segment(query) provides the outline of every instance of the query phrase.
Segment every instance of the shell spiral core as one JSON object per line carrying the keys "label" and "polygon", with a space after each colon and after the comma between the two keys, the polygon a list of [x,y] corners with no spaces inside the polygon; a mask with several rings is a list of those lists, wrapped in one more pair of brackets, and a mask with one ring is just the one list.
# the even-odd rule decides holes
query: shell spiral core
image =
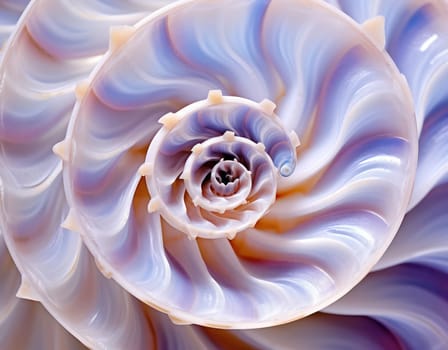
{"label": "shell spiral core", "polygon": [[[149,17],[137,25],[134,34],[121,46],[110,52],[95,70],[90,86],[75,108],[62,149],[66,149],[64,168],[64,182],[73,218],[104,275],[115,279],[125,289],[146,303],[168,313],[175,321],[227,328],[254,328],[274,325],[300,318],[321,309],[347,292],[372,268],[390,243],[405,213],[415,172],[417,136],[411,98],[404,80],[387,56],[372,43],[357,25],[324,4],[299,1],[280,1],[183,2]],[[219,89],[224,95],[222,103],[212,104],[214,97],[202,101],[209,91]],[[259,111],[248,122],[243,121],[239,105]],[[268,100],[276,104],[275,116],[268,118],[274,107]],[[299,137],[302,144],[296,151]],[[325,29],[319,25],[325,19]]]}
{"label": "shell spiral core", "polygon": [[142,165],[140,173],[146,176],[151,200],[148,208],[150,212],[160,210],[164,219],[179,230],[187,233],[189,237],[217,238],[226,237],[232,240],[237,233],[249,227],[253,227],[275,201],[277,172],[273,170],[275,165],[283,176],[291,175],[296,161],[295,148],[298,144],[298,138],[294,132],[290,134],[282,128],[281,124],[273,113],[274,104],[265,100],[259,105],[245,99],[234,97],[223,97],[219,91],[211,91],[207,100],[190,105],[175,114],[170,113],[160,119],[163,126],[151,142],[145,164]]}

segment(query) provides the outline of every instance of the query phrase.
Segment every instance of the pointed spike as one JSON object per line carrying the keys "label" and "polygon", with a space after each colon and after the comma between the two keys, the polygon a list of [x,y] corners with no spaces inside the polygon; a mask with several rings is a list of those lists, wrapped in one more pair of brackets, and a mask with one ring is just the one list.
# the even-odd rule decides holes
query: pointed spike
{"label": "pointed spike", "polygon": [[147,208],[148,212],[148,213],[152,213],[160,210],[161,208],[161,202],[160,198],[156,197],[155,197],[150,200],[150,201]]}
{"label": "pointed spike", "polygon": [[17,297],[23,299],[35,301],[39,301],[39,298],[37,294],[33,288],[31,287],[29,282],[22,275],[22,278],[20,286],[16,294]]}
{"label": "pointed spike", "polygon": [[135,28],[132,26],[123,25],[121,26],[114,26],[110,27],[110,31],[109,46],[110,50],[113,51],[117,49],[123,45],[131,36],[135,31]]}
{"label": "pointed spike", "polygon": [[204,146],[201,144],[199,143],[195,145],[192,148],[192,153],[196,155],[198,155],[202,153],[204,149]]}
{"label": "pointed spike", "polygon": [[80,101],[85,96],[87,91],[89,87],[89,82],[87,81],[82,81],[77,84],[75,88],[75,94],[77,101]]}
{"label": "pointed spike", "polygon": [[73,209],[70,209],[67,216],[63,222],[62,221],[61,227],[74,232],[80,233],[81,231],[81,229],[75,214],[74,215]]}
{"label": "pointed spike", "polygon": [[265,99],[259,103],[260,109],[266,114],[270,116],[272,116],[276,107],[276,104],[270,100],[269,99]]}
{"label": "pointed spike", "polygon": [[258,142],[256,145],[256,149],[262,152],[266,151],[265,150],[265,146],[262,142]]}
{"label": "pointed spike", "polygon": [[151,176],[153,172],[153,167],[151,163],[144,163],[139,167],[138,172],[138,174],[143,177],[146,176]]}
{"label": "pointed spike", "polygon": [[208,94],[208,95],[207,99],[210,104],[217,104],[222,103],[223,99],[222,92],[221,90],[210,90]]}
{"label": "pointed spike", "polygon": [[297,134],[294,130],[290,130],[292,131],[289,134],[289,138],[291,143],[294,148],[296,148],[301,145],[300,140]]}
{"label": "pointed spike", "polygon": [[168,313],[168,316],[172,323],[176,325],[191,325],[191,322],[190,322],[172,314]]}
{"label": "pointed spike", "polygon": [[227,239],[232,240],[236,237],[237,232],[227,232],[226,235]]}
{"label": "pointed spike", "polygon": [[362,29],[366,32],[370,39],[374,42],[376,46],[382,50],[384,50],[385,46],[385,20],[383,16],[376,16],[366,21],[361,25]]}
{"label": "pointed spike", "polygon": [[160,118],[158,121],[161,124],[166,128],[169,130],[173,129],[178,123],[180,120],[180,116],[175,113],[169,112]]}
{"label": "pointed spike", "polygon": [[68,142],[65,140],[63,140],[53,145],[52,149],[53,153],[57,155],[60,159],[64,161],[68,161]]}
{"label": "pointed spike", "polygon": [[230,130],[226,131],[223,135],[223,137],[224,141],[231,142],[233,142],[235,139],[235,133],[232,131],[228,131]]}

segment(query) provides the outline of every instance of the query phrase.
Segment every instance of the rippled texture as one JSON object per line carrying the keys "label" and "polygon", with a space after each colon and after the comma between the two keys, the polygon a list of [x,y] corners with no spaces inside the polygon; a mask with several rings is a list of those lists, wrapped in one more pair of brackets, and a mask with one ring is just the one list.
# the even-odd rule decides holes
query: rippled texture
{"label": "rippled texture", "polygon": [[[275,201],[277,173],[283,176],[291,176],[296,162],[296,148],[299,142],[296,134],[283,128],[280,119],[273,114],[274,103],[266,100],[259,104],[239,97],[223,97],[220,90],[210,92],[207,100],[197,102],[186,107],[176,113],[169,113],[160,119],[163,126],[150,142],[145,162],[140,169],[140,173],[145,176],[151,200],[148,208],[150,212],[159,211],[166,222],[192,239],[197,237],[206,238],[226,238],[233,239],[237,233],[255,225]],[[120,211],[129,211],[125,208],[119,208]],[[100,228],[108,231],[114,228]]]}
{"label": "rippled texture", "polygon": [[[7,243],[29,291],[27,297],[37,297],[66,328],[90,347],[99,348],[230,349],[315,348],[442,349],[448,342],[447,328],[446,251],[446,137],[443,84],[447,10],[441,1],[330,1],[361,23],[379,14],[386,17],[386,48],[407,79],[414,99],[419,140],[419,159],[414,191],[408,207],[415,156],[412,112],[405,86],[389,60],[381,55],[381,31],[376,20],[363,26],[378,48],[341,15],[311,1],[238,1],[236,14],[230,7],[216,12],[207,8],[221,5],[203,1],[185,2],[184,12],[169,8],[166,23],[163,12],[134,26],[112,30],[111,49],[87,82],[74,86],[89,73],[106,50],[110,24],[132,24],[151,11],[143,2],[70,2],[36,0],[19,28],[2,66],[1,117],[2,220]],[[297,163],[292,175],[293,161],[279,172],[281,163],[260,140],[260,129],[248,123],[245,130],[254,130],[252,135],[231,128],[203,137],[181,149],[174,143],[187,134],[182,127],[168,150],[183,152],[181,166],[175,157],[158,158],[161,149],[152,140],[188,115],[182,107],[205,99],[210,89],[221,89],[224,95],[242,96],[255,106],[267,97],[278,106],[265,101],[260,108],[272,109],[286,131],[294,129],[298,137],[289,134],[288,140],[297,150]],[[203,220],[217,224],[216,217],[234,212],[237,217],[255,183],[252,169],[256,152],[263,152],[273,187],[262,197],[276,199],[264,215],[249,214],[243,223],[256,227],[233,230],[226,220],[219,222],[220,238],[204,237]],[[406,207],[411,208],[390,248],[368,276],[349,293],[321,312],[290,324],[259,330],[229,331],[197,326],[174,326],[167,317],[131,297],[124,289],[151,305],[169,312],[173,321],[242,328],[264,325],[275,324],[318,310],[353,287],[382,254],[393,237]],[[52,154],[52,145],[63,139],[76,94],[79,99],[66,140],[53,148],[64,161],[66,189],[73,209],[68,213],[61,175],[61,162]],[[183,218],[172,213],[172,191],[179,191],[192,211],[202,215]],[[299,314],[296,292],[324,301]],[[64,12],[64,16],[48,16],[47,6]],[[292,297],[281,289],[293,280]],[[170,176],[165,160],[179,166]],[[321,272],[330,283],[316,283],[316,277]],[[96,267],[107,277],[114,277],[122,287],[101,276]],[[216,125],[208,110],[203,121]],[[82,242],[86,241],[95,258],[90,257]],[[17,60],[28,70],[13,69]],[[234,310],[218,304],[227,299]],[[308,10],[305,20],[295,21]],[[304,286],[304,276],[313,282]]]}
{"label": "rippled texture", "polygon": [[76,8],[68,1],[44,1],[32,1],[10,43],[10,49],[5,54],[1,69],[2,83],[0,120],[1,154],[0,159],[1,173],[4,189],[2,196],[2,223],[5,239],[26,284],[32,286],[32,298],[38,298],[52,315],[89,347],[118,348],[128,347],[138,349],[152,343],[153,334],[145,311],[121,288],[101,275],[78,234],[61,227],[61,223],[68,210],[64,193],[61,173],[63,164],[52,152],[52,145],[64,137],[67,125],[75,100],[75,83],[85,78],[108,47],[110,26],[117,23],[126,24],[133,23],[164,2],[154,2],[149,5],[134,3],[124,7],[122,2],[78,1]]}
{"label": "rippled texture", "polygon": [[[19,274],[4,245],[2,237],[0,236],[0,330],[0,342],[2,349],[82,349],[84,347],[55,321],[39,303],[17,298],[16,294],[19,289],[21,279]],[[28,329],[25,335],[23,329],[26,324]]]}
{"label": "rippled texture", "polygon": [[358,2],[350,1],[336,1],[337,6],[361,23],[374,16],[386,16],[387,20],[385,29],[386,39],[386,49],[402,73],[406,76],[414,98],[417,126],[420,135],[419,144],[419,164],[414,187],[413,196],[410,207],[414,206],[437,185],[446,181],[448,176],[447,157],[448,152],[447,111],[448,92],[445,88],[445,82],[448,76],[448,67],[446,63],[448,58],[448,30],[446,23],[448,14],[447,3],[443,1],[430,0],[388,2],[378,0],[376,6],[367,6],[365,1]]}
{"label": "rippled texture", "polygon": [[0,2],[0,49],[3,50],[3,47],[10,34],[13,30],[19,17],[27,5],[30,0],[22,0],[18,1],[8,0],[4,0]]}
{"label": "rippled texture", "polygon": [[[442,349],[448,345],[448,320],[447,259],[448,239],[445,228],[447,217],[447,177],[448,113],[446,108],[448,97],[444,84],[447,78],[448,33],[446,26],[448,7],[446,2],[430,0],[391,2],[383,0],[369,6],[367,2],[342,1],[332,2],[360,23],[376,15],[386,16],[385,36],[386,49],[407,79],[414,98],[419,141],[419,155],[417,173],[410,208],[394,241],[373,272],[346,297],[331,307],[329,311],[341,314],[368,315],[375,318],[396,334],[404,348],[417,349],[421,348]],[[369,306],[365,301],[366,297],[373,301]]]}
{"label": "rippled texture", "polygon": [[[70,349],[79,349],[83,348],[80,343],[70,336],[47,312],[43,307],[36,302],[17,298],[15,293],[19,296],[26,292],[26,284],[19,289],[21,282],[21,277],[8,252],[4,244],[2,235],[0,230],[0,343],[2,349],[55,349],[59,348]],[[0,47],[2,47],[7,39],[21,13],[29,1],[2,1],[0,4]],[[26,324],[29,328],[25,337],[23,333],[23,325]],[[0,180],[0,191],[3,191],[3,185]],[[3,51],[0,51],[0,60],[3,53]]]}
{"label": "rippled texture", "polygon": [[[403,80],[388,60],[355,26],[326,7],[300,2],[286,14],[290,1],[260,2],[252,1],[212,4],[197,1],[183,4],[148,19],[136,28],[136,33],[122,46],[108,54],[103,64],[99,66],[85,95],[76,107],[66,139],[60,147],[65,150],[65,182],[71,208],[70,219],[77,222],[88,246],[107,274],[140,299],[166,312],[178,322],[236,328],[249,328],[284,323],[318,310],[349,290],[376,261],[390,242],[402,218],[410,192],[415,164],[416,141],[410,97]],[[247,195],[247,202],[235,208],[223,208],[223,214],[208,209],[201,201],[207,184],[205,178],[220,159],[236,160],[250,171],[254,190]],[[201,197],[192,196],[184,170],[191,158],[202,152],[209,152],[195,173],[204,172]],[[148,193],[138,185],[141,180],[138,170],[149,143],[146,159]],[[224,95],[233,95],[243,99],[212,96],[200,103],[210,89],[220,89]],[[296,152],[289,133],[292,129],[304,143]],[[316,33],[318,18],[324,18],[327,28]],[[255,103],[267,99],[278,105],[272,118],[273,103],[265,101],[258,108]],[[336,42],[330,35],[351,32]],[[260,159],[251,160],[254,151]],[[221,142],[233,145],[231,150]]]}

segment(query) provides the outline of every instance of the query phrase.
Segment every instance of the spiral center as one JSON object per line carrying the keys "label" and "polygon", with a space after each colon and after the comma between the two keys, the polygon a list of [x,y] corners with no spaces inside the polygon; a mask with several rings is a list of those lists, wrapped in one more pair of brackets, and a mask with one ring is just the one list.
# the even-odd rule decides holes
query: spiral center
{"label": "spiral center", "polygon": [[219,162],[212,168],[211,175],[211,189],[216,195],[225,197],[230,196],[238,192],[241,183],[240,180],[241,177],[247,176],[247,170],[242,164],[235,160],[234,161],[228,160],[224,160]]}
{"label": "spiral center", "polygon": [[152,198],[148,206],[149,212],[160,212],[167,223],[187,234],[189,238],[218,238],[225,237],[232,239],[237,233],[254,226],[275,201],[278,176],[289,176],[293,173],[296,162],[296,148],[300,143],[294,131],[288,131],[274,112],[275,104],[268,100],[264,100],[259,103],[240,97],[224,96],[217,90],[211,90],[206,100],[195,102],[174,113],[165,114],[159,121],[163,126],[154,137],[148,150],[146,160],[140,169],[140,174],[146,176],[148,189]]}
{"label": "spiral center", "polygon": [[219,170],[217,175],[215,177],[216,181],[217,181],[221,184],[228,185],[229,183],[233,183],[235,179],[234,178],[233,174],[227,172],[223,170]]}

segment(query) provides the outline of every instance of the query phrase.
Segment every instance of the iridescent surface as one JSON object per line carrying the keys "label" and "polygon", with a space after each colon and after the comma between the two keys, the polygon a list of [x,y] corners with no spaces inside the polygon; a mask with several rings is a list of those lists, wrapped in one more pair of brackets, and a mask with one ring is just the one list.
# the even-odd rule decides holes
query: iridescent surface
{"label": "iridescent surface", "polygon": [[[0,230],[0,343],[2,349],[56,349],[60,348],[67,349],[80,349],[84,347],[56,322],[40,304],[34,301],[20,299],[16,297],[16,293],[20,295],[19,288],[21,284],[21,277],[8,252],[3,241],[3,237]],[[15,25],[18,18],[28,3],[28,1],[0,1],[0,48],[4,45]],[[27,335],[24,336],[23,326],[26,324],[28,328]],[[3,191],[3,185],[0,180],[0,191]],[[3,51],[0,51],[0,60],[3,53]],[[22,284],[22,292],[26,286]]]}
{"label": "iridescent surface", "polygon": [[[19,288],[21,282],[21,278],[4,245],[2,238],[0,234],[0,343],[2,349],[83,349],[85,348],[61,326],[57,323],[39,303],[32,301],[20,299],[16,297],[16,293]],[[28,329],[24,333],[24,325]]]}
{"label": "iridescent surface", "polygon": [[[256,1],[213,3],[196,1],[183,3],[149,18],[140,24],[127,42],[111,52],[96,70],[86,94],[76,107],[63,146],[66,150],[64,180],[71,208],[71,219],[77,222],[89,248],[100,262],[103,270],[139,299],[166,312],[178,322],[228,328],[249,328],[275,325],[303,317],[324,307],[352,288],[379,258],[391,240],[404,214],[410,194],[416,158],[416,135],[410,95],[404,81],[387,57],[353,24],[327,6],[298,1],[293,8],[290,1]],[[283,138],[289,142],[286,130],[294,130],[303,142],[297,150],[296,167],[288,177],[277,176],[270,191],[262,189],[248,198],[248,203],[220,214],[209,212],[185,192],[181,174],[190,152],[199,153],[198,147],[227,131],[263,144],[274,165],[280,168],[282,163],[274,150],[278,139],[263,118],[248,115],[253,124],[244,123],[245,112],[239,109],[229,115],[194,104],[215,89],[256,102],[269,99],[279,106],[274,110],[285,129]],[[149,193],[142,189],[139,168],[150,142],[147,159]],[[159,118],[167,113],[177,113],[164,118],[167,125],[160,132]],[[325,30],[317,31],[318,19],[326,22]],[[251,208],[260,198],[269,206]],[[223,158],[241,155],[221,150]],[[254,171],[251,182],[258,184],[259,173]],[[177,111],[187,105],[189,112]],[[216,106],[226,105],[226,98]],[[205,166],[211,173],[212,164]]]}
{"label": "iridescent surface", "polygon": [[[265,100],[260,104],[238,97],[224,97],[216,90],[209,93],[208,99],[194,103],[175,113],[169,113],[160,119],[163,125],[150,142],[144,165],[142,166],[151,199],[149,206],[160,212],[164,220],[178,230],[185,233],[191,238],[226,238],[233,239],[237,233],[254,226],[275,201],[277,176],[291,176],[296,162],[296,145],[297,135],[284,129],[279,118],[273,114],[274,104]],[[84,179],[78,178],[80,184]]]}
{"label": "iridescent surface", "polygon": [[447,128],[448,123],[447,110],[448,92],[445,87],[448,76],[448,28],[446,24],[448,13],[448,7],[446,2],[437,0],[429,0],[391,1],[383,0],[370,4],[366,1],[329,1],[361,23],[374,16],[383,16],[387,18],[385,27],[386,41],[386,49],[399,69],[406,77],[414,98],[417,126],[420,137],[419,142],[419,164],[411,204],[411,208],[415,205],[434,187],[439,183],[444,182],[448,176],[448,135]]}
{"label": "iridescent surface", "polygon": [[123,7],[123,2],[78,1],[74,7],[70,1],[36,0],[31,2],[15,33],[4,57],[0,71],[2,79],[0,119],[0,166],[3,185],[2,198],[2,230],[9,249],[23,277],[33,289],[33,295],[43,303],[50,313],[89,347],[142,348],[153,341],[151,327],[147,320],[145,311],[122,289],[113,282],[103,277],[78,235],[60,226],[68,211],[61,177],[62,163],[52,152],[52,146],[63,138],[75,99],[75,83],[86,77],[108,46],[110,26],[117,23],[126,24],[134,23],[152,10],[163,5],[163,1],[147,4],[135,2]]}
{"label": "iridescent surface", "polygon": [[2,0],[0,3],[0,49],[2,50],[10,34],[13,30],[19,17],[25,8],[28,4],[29,0]]}
{"label": "iridescent surface", "polygon": [[[410,101],[390,61],[377,52],[382,49],[381,40],[375,46],[359,33],[359,27],[333,12],[331,18],[313,11],[320,6],[313,1],[242,1],[222,11],[207,10],[210,2],[200,1],[193,12],[175,15],[176,7],[169,8],[170,20],[158,27],[154,18],[143,21],[133,38],[134,26],[114,29],[109,53],[102,63],[101,56],[108,48],[109,24],[131,24],[169,1],[93,1],[35,0],[8,50],[2,68],[0,143],[0,174],[2,181],[2,224],[8,246],[25,282],[22,297],[37,297],[66,328],[88,346],[97,348],[220,349],[333,349],[443,349],[448,345],[447,236],[447,134],[446,91],[447,3],[435,0],[385,1],[329,1],[361,23],[377,15],[385,15],[386,49],[408,81],[414,102],[419,143],[418,168],[412,198],[390,188],[408,188],[413,177],[402,163],[410,150],[403,146],[410,139],[412,110],[390,101]],[[275,111],[286,130],[295,130],[300,139],[297,165],[290,177],[270,178],[276,201],[262,217],[252,221],[256,228],[236,232],[224,230],[232,239],[194,238],[195,233],[173,228],[144,185],[155,168],[162,183],[169,167],[159,162],[149,168],[144,155],[156,146],[147,141],[168,125],[156,121],[166,112],[176,112],[186,104],[205,98],[210,89],[221,89],[225,95],[243,96],[257,103],[268,97],[278,105]],[[165,285],[173,284],[172,270],[181,277],[172,305],[206,312],[199,317],[169,311],[174,322],[210,323],[210,315],[246,317],[244,326],[232,320],[214,326],[249,327],[250,309],[265,313],[263,293],[242,282],[248,275],[231,275],[233,253],[252,276],[272,279],[268,287],[294,279],[285,267],[298,261],[321,268],[347,290],[357,282],[352,271],[372,271],[351,292],[320,312],[290,324],[258,330],[224,330],[195,326],[174,326],[169,318],[131,297],[126,290],[160,309]],[[239,155],[229,133],[202,140],[206,152],[187,151],[184,170],[166,178],[185,185],[195,207],[206,208],[215,215],[238,208],[248,195],[238,190],[253,187],[254,181],[239,159],[215,159],[220,152]],[[6,339],[7,348],[26,348],[62,332],[58,327],[43,329],[49,318],[37,304],[14,299],[20,278],[4,249],[0,247],[2,263],[0,293],[6,309],[0,315],[0,339]],[[38,336],[25,339],[15,329],[30,309],[39,323]],[[69,217],[61,171],[69,165],[84,171],[73,181],[64,180],[69,196],[77,187]],[[1,18],[9,30],[19,15],[18,2],[0,1]],[[82,101],[71,122],[81,128],[69,131],[68,142],[52,146],[63,139],[76,96]],[[151,24],[157,40],[137,46],[135,39]],[[220,290],[239,291],[222,313],[217,312],[224,297]],[[410,210],[391,245],[378,264],[371,268],[393,237],[406,207]],[[380,21],[362,27],[371,38],[381,39]],[[309,275],[315,298],[324,297],[325,286]],[[360,44],[366,53],[342,54],[354,42]],[[141,296],[150,284],[159,293],[154,300]],[[253,2],[253,21],[240,21]],[[164,100],[152,115],[146,108],[159,99]],[[148,231],[159,235],[132,234],[157,221]],[[296,24],[294,18],[309,9],[310,17]],[[384,77],[387,70],[395,83],[378,83]],[[324,231],[333,241],[325,243],[318,235]],[[211,174],[218,174],[222,182],[212,184]],[[273,3],[287,3],[287,14]],[[80,348],[64,334],[60,340]],[[100,61],[87,82],[78,85]],[[49,342],[43,348],[69,347]],[[88,242],[94,258],[84,249],[83,241]],[[204,166],[212,153],[214,167]],[[147,72],[162,72],[157,81]],[[275,14],[266,17],[264,5]],[[121,286],[101,276],[116,278]],[[344,21],[337,29],[330,23]],[[51,149],[64,159],[62,165]],[[377,235],[388,226],[389,234]],[[271,317],[268,324],[281,323]],[[229,193],[241,195],[230,200]],[[104,104],[107,108],[91,109]]]}
{"label": "iridescent surface", "polygon": [[[370,4],[366,1],[338,1],[334,4],[360,22],[377,15],[386,16],[386,49],[407,79],[414,99],[419,140],[419,160],[410,209],[394,241],[372,273],[346,297],[331,307],[329,311],[341,314],[368,315],[378,320],[395,334],[404,348],[417,349],[444,349],[448,344],[448,314],[447,263],[448,237],[446,233],[447,208],[448,140],[448,96],[445,87],[448,76],[448,34],[446,23],[448,16],[448,7],[446,2],[434,0],[404,1],[391,2],[383,0]],[[367,297],[371,302],[368,306],[365,301]]]}

